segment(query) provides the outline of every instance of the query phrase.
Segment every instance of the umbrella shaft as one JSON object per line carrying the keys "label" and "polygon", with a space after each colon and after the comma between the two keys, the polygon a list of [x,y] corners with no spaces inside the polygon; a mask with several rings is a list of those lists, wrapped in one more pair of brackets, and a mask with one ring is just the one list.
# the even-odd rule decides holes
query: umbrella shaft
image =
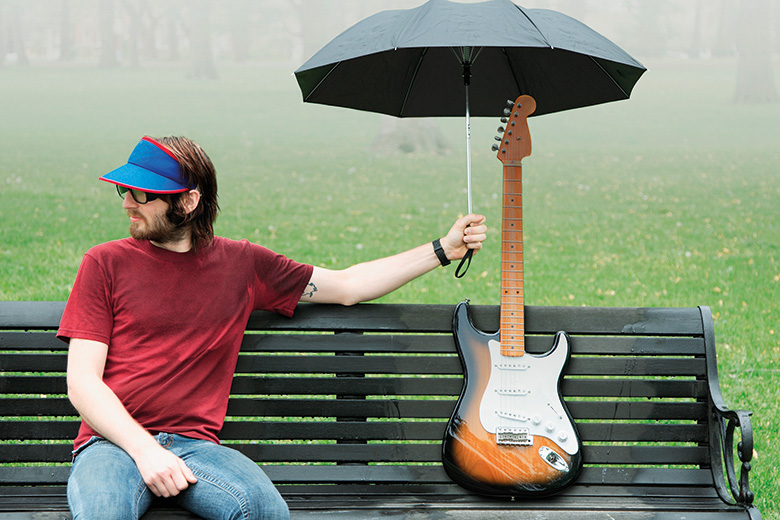
{"label": "umbrella shaft", "polygon": [[466,135],[467,178],[467,203],[468,213],[472,213],[472,197],[471,174],[471,159],[470,136],[470,121],[469,98],[469,84],[465,83],[465,91],[466,109],[465,113]]}

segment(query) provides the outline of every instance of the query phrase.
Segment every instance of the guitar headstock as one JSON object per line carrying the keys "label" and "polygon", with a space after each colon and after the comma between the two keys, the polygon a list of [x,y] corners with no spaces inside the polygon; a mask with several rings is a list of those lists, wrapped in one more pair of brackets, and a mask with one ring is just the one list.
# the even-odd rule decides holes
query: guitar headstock
{"label": "guitar headstock", "polygon": [[497,152],[497,157],[503,164],[518,163],[525,157],[531,155],[531,141],[529,129],[526,118],[536,110],[536,103],[533,97],[526,95],[521,95],[514,101],[507,101],[507,106],[504,110],[504,116],[500,120],[505,126],[499,127],[497,132],[503,132],[503,136],[494,138],[501,143],[493,145],[493,150]]}

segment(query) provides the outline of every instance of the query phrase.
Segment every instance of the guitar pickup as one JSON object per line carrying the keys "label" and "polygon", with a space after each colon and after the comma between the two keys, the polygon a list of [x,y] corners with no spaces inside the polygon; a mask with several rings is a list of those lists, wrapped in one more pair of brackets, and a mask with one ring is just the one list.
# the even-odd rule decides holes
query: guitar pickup
{"label": "guitar pickup", "polygon": [[498,445],[521,446],[529,446],[533,445],[533,437],[530,432],[529,428],[496,427],[496,442]]}
{"label": "guitar pickup", "polygon": [[529,394],[530,390],[526,389],[512,388],[498,388],[494,391],[500,395],[515,396],[524,396]]}
{"label": "guitar pickup", "polygon": [[523,371],[527,370],[531,367],[527,364],[521,363],[503,363],[499,364],[494,365],[496,369],[500,370]]}

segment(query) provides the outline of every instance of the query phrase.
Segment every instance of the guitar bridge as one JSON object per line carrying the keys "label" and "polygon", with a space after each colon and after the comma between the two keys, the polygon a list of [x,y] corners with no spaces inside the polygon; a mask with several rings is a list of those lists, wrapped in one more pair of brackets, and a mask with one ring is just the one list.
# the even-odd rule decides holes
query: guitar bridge
{"label": "guitar bridge", "polygon": [[498,445],[521,446],[529,446],[533,445],[533,437],[530,433],[530,429],[528,428],[496,427],[496,442]]}

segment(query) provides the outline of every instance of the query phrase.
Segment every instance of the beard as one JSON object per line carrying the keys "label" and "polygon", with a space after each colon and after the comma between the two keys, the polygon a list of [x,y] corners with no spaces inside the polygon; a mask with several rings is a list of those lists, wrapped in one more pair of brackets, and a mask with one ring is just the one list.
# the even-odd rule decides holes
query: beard
{"label": "beard", "polygon": [[174,224],[169,218],[167,214],[163,215],[156,215],[149,217],[144,217],[138,214],[128,211],[128,215],[133,215],[144,219],[139,222],[132,222],[129,229],[131,237],[137,240],[147,240],[163,244],[176,242],[182,240],[186,235],[187,231],[187,227]]}

